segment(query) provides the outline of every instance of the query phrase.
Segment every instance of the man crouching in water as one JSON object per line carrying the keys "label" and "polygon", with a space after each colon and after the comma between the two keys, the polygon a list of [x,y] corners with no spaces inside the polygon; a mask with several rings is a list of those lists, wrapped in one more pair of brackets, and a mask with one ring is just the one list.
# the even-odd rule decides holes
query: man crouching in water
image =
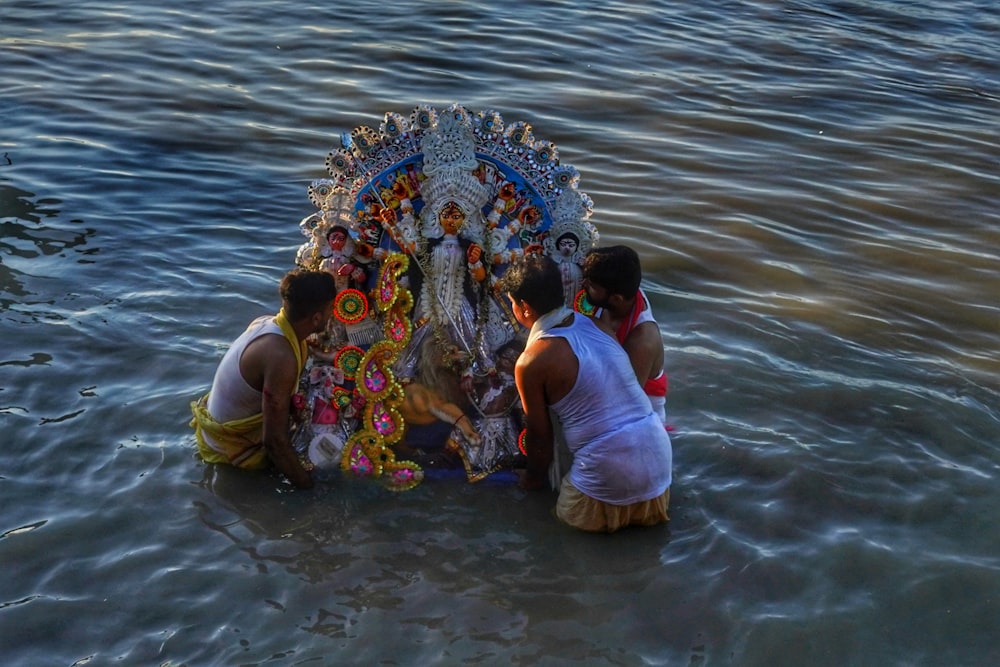
{"label": "man crouching in water", "polygon": [[192,421],[200,455],[207,463],[227,463],[243,469],[261,469],[271,463],[297,488],[310,488],[314,484],[311,474],[301,463],[290,441],[292,396],[295,392],[306,360],[306,337],[325,330],[337,291],[334,278],[328,272],[296,269],[285,274],[279,286],[283,306],[277,315],[257,318],[233,344],[220,362],[210,392],[191,406],[194,417]]}
{"label": "man crouching in water", "polygon": [[624,348],[589,319],[564,307],[560,271],[551,259],[532,255],[509,267],[497,287],[508,296],[517,322],[530,329],[527,344],[515,367],[515,378],[526,420],[525,446],[528,463],[521,484],[526,489],[544,488],[553,456],[554,429],[549,410],[559,418],[573,462],[560,486],[556,512],[559,519],[576,528],[594,532],[612,532],[629,525],[651,525],[666,522],[671,481],[672,451],[669,436],[640,386]]}

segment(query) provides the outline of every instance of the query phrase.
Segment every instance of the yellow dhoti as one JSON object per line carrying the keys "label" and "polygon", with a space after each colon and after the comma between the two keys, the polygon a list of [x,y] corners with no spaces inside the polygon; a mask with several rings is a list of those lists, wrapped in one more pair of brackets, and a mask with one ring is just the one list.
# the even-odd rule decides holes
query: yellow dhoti
{"label": "yellow dhoti", "polygon": [[[259,413],[243,418],[222,423],[216,421],[207,408],[209,394],[205,394],[202,398],[190,404],[193,417],[190,423],[194,430],[200,456],[206,463],[225,463],[244,469],[260,469],[266,467],[268,463],[267,452],[262,442],[263,432],[263,414]],[[285,314],[283,308],[275,318],[275,322],[291,345],[297,361],[298,371],[300,376],[304,366],[306,353],[306,345],[304,341],[299,341]],[[205,438],[206,433],[218,447],[223,448],[221,452],[209,445]]]}
{"label": "yellow dhoti", "polygon": [[[201,458],[208,463],[226,463],[245,469],[258,469],[266,467],[267,463],[266,451],[262,442],[263,415],[259,413],[243,419],[222,423],[217,422],[207,410],[208,393],[201,398],[191,403],[191,409],[194,416],[190,423],[195,430],[195,436]],[[220,452],[209,445],[204,438],[205,433],[225,451]]]}

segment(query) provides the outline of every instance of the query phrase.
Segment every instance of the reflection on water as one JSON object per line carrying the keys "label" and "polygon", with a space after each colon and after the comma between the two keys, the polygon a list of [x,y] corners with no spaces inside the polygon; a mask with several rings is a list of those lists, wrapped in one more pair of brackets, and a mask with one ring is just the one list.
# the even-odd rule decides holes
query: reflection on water
{"label": "reflection on water", "polygon": [[24,360],[10,360],[0,361],[0,366],[10,365],[15,366],[24,366],[43,365],[52,361],[52,356],[44,353],[33,353],[30,359]]}
{"label": "reflection on water", "polygon": [[[66,256],[67,250],[81,256],[74,258],[79,264],[95,261],[85,257],[93,253],[84,246],[97,231],[90,229],[78,232],[65,229],[58,221],[60,200],[50,198],[36,199],[35,194],[0,182],[0,310],[7,311],[11,306],[38,294],[26,288],[25,283],[31,278],[63,278],[66,272],[58,268],[48,276],[39,272],[51,270],[54,265],[48,261],[43,268],[29,261],[42,257],[58,256],[69,259],[73,256]],[[69,221],[74,225],[80,221]]]}
{"label": "reflection on water", "polygon": [[[362,480],[342,479],[310,499],[267,474],[249,474],[224,467],[207,466],[198,486],[209,493],[194,502],[199,519],[242,555],[225,559],[252,567],[245,575],[305,581],[314,593],[292,599],[276,585],[265,605],[303,618],[302,629],[333,641],[345,640],[369,662],[398,657],[399,646],[414,644],[413,662],[435,661],[442,650],[458,661],[497,651],[505,655],[531,654],[554,641],[576,659],[591,660],[614,655],[619,649],[601,648],[613,636],[615,645],[651,643],[647,634],[658,624],[641,609],[662,593],[662,554],[670,539],[669,529],[635,530],[628,539],[603,541],[554,523],[551,496],[522,493],[510,484],[487,480],[471,486],[457,475],[442,477],[400,497]],[[588,640],[573,639],[572,625],[596,623],[617,615],[621,620]]]}

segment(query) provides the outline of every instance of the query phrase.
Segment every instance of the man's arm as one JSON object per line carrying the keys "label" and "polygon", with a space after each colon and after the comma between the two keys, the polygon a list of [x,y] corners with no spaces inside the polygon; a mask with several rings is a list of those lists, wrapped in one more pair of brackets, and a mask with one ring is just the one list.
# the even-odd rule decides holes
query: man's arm
{"label": "man's arm", "polygon": [[565,340],[556,338],[542,339],[534,342],[520,357],[515,367],[515,379],[525,416],[527,471],[521,485],[528,489],[542,489],[547,485],[549,467],[552,461],[554,432],[549,412],[549,405],[558,401],[565,396],[575,383],[578,370],[578,360]]}
{"label": "man's arm", "polygon": [[644,322],[635,328],[628,336],[622,346],[627,353],[639,384],[644,385],[648,380],[656,377],[663,369],[663,344],[659,329],[655,322]]}
{"label": "man's arm", "polygon": [[272,462],[289,480],[297,488],[311,488],[313,484],[312,476],[302,465],[292,446],[290,436],[290,411],[291,397],[298,383],[297,366],[295,359],[285,340],[278,340],[285,347],[276,346],[264,369],[262,393],[263,431],[263,444]]}

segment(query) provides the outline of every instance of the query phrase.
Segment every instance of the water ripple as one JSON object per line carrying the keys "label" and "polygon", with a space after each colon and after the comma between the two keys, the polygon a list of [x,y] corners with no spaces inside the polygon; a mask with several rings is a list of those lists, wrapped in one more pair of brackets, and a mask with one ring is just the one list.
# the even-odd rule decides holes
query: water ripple
{"label": "water ripple", "polygon": [[[0,377],[5,525],[0,533],[0,559],[9,564],[0,617],[11,664],[309,663],[336,653],[357,661],[542,663],[560,658],[607,664],[983,664],[995,662],[996,531],[1000,378],[1000,224],[996,125],[998,19],[992,4],[805,0],[713,6],[553,1],[496,7],[470,3],[336,6],[224,0],[210,7],[24,3],[5,8],[0,54],[4,124],[0,131]],[[312,494],[293,494],[277,477],[206,468],[192,453],[187,402],[205,391],[225,346],[250,318],[273,310],[276,280],[294,261],[309,180],[325,175],[323,160],[341,132],[426,102],[443,107],[454,101],[528,122],[582,173],[604,244],[634,244],[665,342],[675,454],[671,528],[598,539],[559,528],[550,515],[552,497],[520,493],[513,485],[435,480],[402,497],[339,476]]]}

